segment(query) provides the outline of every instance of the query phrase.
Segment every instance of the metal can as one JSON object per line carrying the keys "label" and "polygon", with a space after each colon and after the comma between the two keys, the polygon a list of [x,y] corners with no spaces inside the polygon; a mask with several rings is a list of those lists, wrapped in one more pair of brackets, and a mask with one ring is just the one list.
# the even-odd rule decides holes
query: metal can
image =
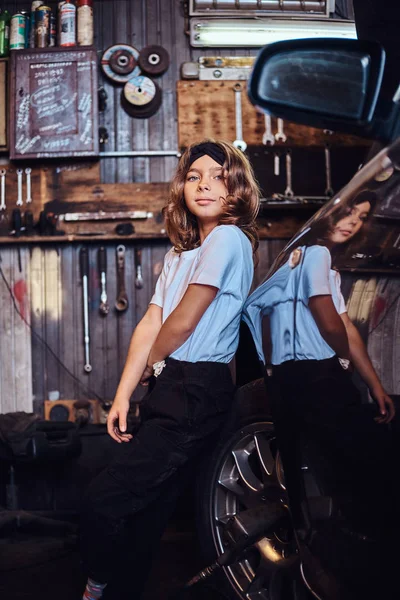
{"label": "metal can", "polygon": [[0,57],[4,57],[8,56],[9,52],[10,34],[10,24],[11,16],[7,10],[4,10],[0,15]]}
{"label": "metal can", "polygon": [[11,17],[10,38],[10,50],[17,50],[25,48],[25,35],[26,19],[25,15],[20,13],[16,13]]}
{"label": "metal can", "polygon": [[94,31],[93,16],[93,0],[78,0],[77,5],[77,40],[79,46],[89,46],[93,44]]}
{"label": "metal can", "polygon": [[25,48],[29,48],[30,42],[30,38],[31,24],[30,15],[29,11],[23,10],[22,9],[19,13],[25,16]]}
{"label": "metal can", "polygon": [[35,43],[36,47],[41,48],[45,48],[49,46],[50,30],[50,22],[51,8],[47,6],[41,5],[36,9],[35,14]]}
{"label": "metal can", "polygon": [[36,21],[36,9],[40,6],[44,4],[42,0],[34,0],[31,6],[30,21],[31,19],[30,28],[29,45],[30,49],[35,47]]}
{"label": "metal can", "polygon": [[58,2],[57,15],[57,44],[60,45],[61,29],[61,8],[62,6],[65,2],[65,0],[62,0]]}
{"label": "metal can", "polygon": [[72,46],[76,45],[76,7],[70,0],[66,0],[60,8],[60,23],[61,27],[60,32],[60,39],[59,46]]}
{"label": "metal can", "polygon": [[51,13],[50,18],[50,27],[49,46],[51,47],[55,47],[56,45],[57,31],[57,21],[55,13]]}

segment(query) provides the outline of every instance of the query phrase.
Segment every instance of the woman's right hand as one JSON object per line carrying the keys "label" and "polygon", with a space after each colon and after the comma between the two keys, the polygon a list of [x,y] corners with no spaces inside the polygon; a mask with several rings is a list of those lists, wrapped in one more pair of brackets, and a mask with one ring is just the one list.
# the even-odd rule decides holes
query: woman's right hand
{"label": "woman's right hand", "polygon": [[134,437],[130,434],[126,433],[127,421],[127,416],[129,409],[129,400],[127,401],[119,400],[115,399],[109,412],[107,419],[107,431],[112,438],[119,443],[128,442]]}

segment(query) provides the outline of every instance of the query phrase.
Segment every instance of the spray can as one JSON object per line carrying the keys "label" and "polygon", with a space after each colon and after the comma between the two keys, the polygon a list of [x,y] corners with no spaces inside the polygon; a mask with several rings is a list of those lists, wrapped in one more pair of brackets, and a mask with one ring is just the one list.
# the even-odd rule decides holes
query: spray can
{"label": "spray can", "polygon": [[57,33],[57,20],[56,15],[52,12],[50,15],[50,25],[49,46],[51,47],[55,47],[56,45]]}
{"label": "spray can", "polygon": [[58,2],[57,15],[57,45],[60,45],[61,31],[61,8],[62,6],[65,2],[65,0],[62,0]]}
{"label": "spray can", "polygon": [[20,13],[21,14],[25,16],[25,48],[29,48],[30,42],[30,35],[31,27],[30,12],[25,10],[21,10]]}
{"label": "spray can", "polygon": [[4,10],[0,15],[0,57],[4,57],[8,56],[9,52],[10,38],[10,24],[11,16],[7,10]]}
{"label": "spray can", "polygon": [[42,0],[34,0],[32,3],[31,7],[30,20],[31,21],[30,26],[30,34],[29,45],[30,49],[35,47],[36,24],[36,9],[40,6],[44,4]]}
{"label": "spray can", "polygon": [[19,12],[15,14],[11,17],[10,36],[10,50],[17,50],[25,48],[25,37],[26,19],[25,15]]}
{"label": "spray can", "polygon": [[93,16],[93,0],[77,0],[77,40],[79,46],[89,46],[93,44],[94,31]]}
{"label": "spray can", "polygon": [[60,34],[60,46],[72,46],[76,45],[76,7],[70,0],[66,0],[60,7],[60,23],[61,27]]}
{"label": "spray can", "polygon": [[36,31],[35,38],[35,43],[36,47],[41,48],[45,48],[49,46],[50,28],[50,22],[51,8],[47,6],[41,5],[36,9],[35,14],[35,27]]}

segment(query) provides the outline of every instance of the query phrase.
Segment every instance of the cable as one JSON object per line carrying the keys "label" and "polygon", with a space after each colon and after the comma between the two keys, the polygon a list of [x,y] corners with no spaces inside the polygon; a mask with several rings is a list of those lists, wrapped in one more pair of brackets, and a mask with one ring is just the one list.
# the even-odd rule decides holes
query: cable
{"label": "cable", "polygon": [[[47,343],[32,327],[22,314],[17,305],[14,295],[8,282],[0,265],[0,274],[2,278],[12,300],[13,304],[15,310],[22,320],[28,327],[35,338],[41,342],[50,353],[57,362],[78,385],[87,392],[89,398],[94,396],[100,403],[104,404],[104,399],[95,392],[88,387],[83,383],[71,372]],[[1,263],[1,256],[0,261]]]}
{"label": "cable", "polygon": [[400,292],[394,299],[387,309],[382,317],[374,327],[368,331],[368,335],[369,335],[374,331],[381,325],[388,315],[390,311],[400,298]]}

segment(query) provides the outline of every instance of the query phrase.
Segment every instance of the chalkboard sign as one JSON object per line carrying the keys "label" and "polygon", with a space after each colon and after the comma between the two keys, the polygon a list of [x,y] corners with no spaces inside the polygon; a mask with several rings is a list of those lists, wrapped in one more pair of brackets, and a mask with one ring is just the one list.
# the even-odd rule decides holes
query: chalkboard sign
{"label": "chalkboard sign", "polygon": [[85,157],[98,155],[97,60],[96,50],[92,49],[75,48],[35,49],[11,51],[10,62],[10,159],[33,159],[67,157]]}

